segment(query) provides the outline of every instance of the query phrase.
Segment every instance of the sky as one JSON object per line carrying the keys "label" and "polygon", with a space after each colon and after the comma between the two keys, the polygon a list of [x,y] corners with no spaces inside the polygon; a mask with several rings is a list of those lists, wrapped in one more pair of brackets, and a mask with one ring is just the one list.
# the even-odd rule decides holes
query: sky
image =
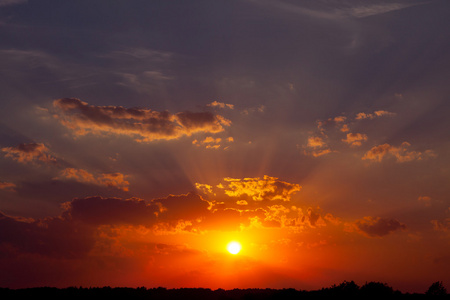
{"label": "sky", "polygon": [[[450,98],[450,2],[445,0],[345,0],[200,0],[190,1],[98,0],[92,1],[0,0],[0,266],[0,286],[8,288],[89,286],[241,288],[290,288],[311,290],[353,280],[360,286],[369,281],[383,282],[403,292],[424,292],[433,282],[442,281],[450,289]],[[242,250],[234,256],[225,247],[232,240],[240,242]]]}

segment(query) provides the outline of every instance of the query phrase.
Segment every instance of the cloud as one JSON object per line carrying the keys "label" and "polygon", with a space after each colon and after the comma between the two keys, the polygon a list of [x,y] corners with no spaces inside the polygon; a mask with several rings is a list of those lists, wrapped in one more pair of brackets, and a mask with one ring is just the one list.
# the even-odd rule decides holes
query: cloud
{"label": "cloud", "polygon": [[[216,138],[209,136],[202,140],[200,141],[196,139],[192,141],[192,144],[198,146],[198,147],[202,146],[206,148],[207,149],[218,149],[222,147],[223,143],[230,143],[234,142],[234,138],[233,137],[229,137],[225,139],[220,138]],[[228,149],[229,147],[230,146],[226,146],[222,149]]]}
{"label": "cloud", "polygon": [[344,120],[348,119],[344,116],[338,116],[333,119],[334,121],[334,122],[338,123],[342,123],[346,121]]}
{"label": "cloud", "polygon": [[419,196],[418,199],[419,202],[424,203],[424,205],[428,207],[431,206],[431,197],[427,196]]}
{"label": "cloud", "polygon": [[350,231],[354,230],[359,233],[366,236],[371,237],[381,237],[389,234],[393,232],[398,230],[402,230],[406,229],[406,225],[405,225],[394,219],[381,218],[377,217],[365,217],[362,219],[356,221],[349,226],[353,228]]}
{"label": "cloud", "polygon": [[431,223],[433,225],[433,229],[437,231],[449,232],[450,230],[450,218],[447,218],[441,221],[437,220],[432,220]]}
{"label": "cloud", "polygon": [[365,113],[363,112],[357,113],[355,119],[358,120],[369,119],[373,119],[379,117],[390,116],[394,116],[397,114],[383,110],[379,110],[372,113]]}
{"label": "cloud", "polygon": [[[287,227],[295,230],[299,230],[305,226],[314,227],[325,225],[324,221],[317,212],[310,209],[305,213],[299,208],[294,205],[286,205],[292,200],[292,196],[302,189],[300,185],[282,181],[277,178],[265,175],[263,178],[224,178],[223,182],[215,186],[210,185],[196,184],[198,190],[204,193],[208,200],[212,214],[207,214],[207,221],[209,225],[217,223],[216,217],[222,216],[225,212],[236,217],[227,225],[236,228],[252,226],[261,227]],[[207,224],[202,221],[199,226],[204,226]]]}
{"label": "cloud", "polygon": [[215,138],[208,136],[210,137],[206,137],[203,141],[199,141],[195,139],[192,143],[193,144],[199,146],[203,146],[208,149],[218,149],[221,147],[220,142],[223,140],[220,138]]}
{"label": "cloud", "polygon": [[297,184],[294,184],[278,180],[278,178],[265,175],[263,178],[255,177],[257,178],[247,178],[241,179],[229,178],[225,178],[225,183],[222,187],[226,195],[230,197],[241,197],[245,196],[254,201],[273,201],[275,200],[290,201],[293,194],[301,190],[301,186]]}
{"label": "cloud", "polygon": [[[88,256],[95,247],[102,246],[110,247],[110,245],[102,245],[102,239],[114,240],[122,229],[133,225],[135,234],[138,228],[142,227],[151,228],[156,225],[158,221],[157,217],[161,210],[160,205],[135,198],[128,199],[112,198],[94,196],[83,198],[77,198],[62,205],[64,211],[60,216],[34,220],[7,216],[0,212],[0,252],[4,255],[7,250],[9,255],[20,255],[24,253],[37,254],[53,258],[80,258]],[[101,248],[96,251],[106,251]],[[125,232],[130,233],[131,229]],[[114,254],[120,255],[120,252]]]}
{"label": "cloud", "polygon": [[126,176],[121,173],[103,173],[99,175],[95,176],[87,171],[82,169],[68,168],[62,170],[60,176],[55,179],[60,179],[74,180],[78,182],[83,183],[92,184],[101,186],[112,187],[125,191],[129,191],[129,182],[125,180]]}
{"label": "cloud", "polygon": [[165,81],[174,79],[170,76],[166,75],[160,71],[144,71],[138,74],[122,73],[115,73],[121,77],[121,81],[118,84],[132,89],[142,94],[154,94],[156,89],[157,90],[161,88]]}
{"label": "cloud", "polygon": [[163,221],[184,220],[193,220],[200,219],[209,213],[210,203],[204,199],[199,195],[195,193],[191,192],[191,193],[180,195],[170,195],[165,198],[153,199],[151,203],[158,204],[161,208],[161,213],[159,216],[159,220]]}
{"label": "cloud", "polygon": [[157,222],[157,216],[160,211],[160,206],[154,203],[149,203],[141,199],[133,198],[124,200],[119,198],[108,198],[97,196],[93,197],[78,198],[64,204],[66,210],[63,215],[68,219],[80,221],[93,226],[108,225],[125,225],[144,226],[151,227]]}
{"label": "cloud", "polygon": [[312,136],[308,138],[307,146],[313,148],[318,148],[326,146],[326,144],[323,139],[323,138],[315,136]]}
{"label": "cloud", "polygon": [[307,210],[307,214],[303,216],[302,221],[303,222],[308,222],[308,224],[312,227],[317,227],[324,226],[326,225],[324,221],[318,212],[314,211],[312,208],[308,208]]}
{"label": "cloud", "polygon": [[334,216],[330,213],[327,213],[324,217],[324,219],[334,225],[338,225],[341,224],[342,221],[338,218]]}
{"label": "cloud", "polygon": [[216,101],[214,101],[209,104],[207,104],[207,106],[212,107],[225,108],[234,109],[234,105],[232,104],[228,104]]}
{"label": "cloud", "polygon": [[50,154],[49,150],[44,144],[40,143],[29,143],[27,144],[20,144],[14,147],[7,147],[0,149],[6,153],[4,157],[9,157],[18,162],[23,163],[27,163],[34,162],[38,161],[46,163],[55,164],[56,162],[56,158]]}
{"label": "cloud", "polygon": [[364,160],[368,160],[380,162],[386,157],[395,157],[397,161],[401,163],[416,160],[421,160],[428,157],[435,157],[435,153],[431,150],[427,150],[423,153],[418,151],[408,151],[408,149],[411,145],[407,142],[403,142],[399,147],[392,146],[386,143],[381,145],[376,146],[370,149],[362,158]]}
{"label": "cloud", "polygon": [[411,6],[418,5],[418,4],[395,3],[382,3],[380,4],[375,4],[369,5],[357,6],[350,8],[341,10],[341,13],[350,15],[357,18],[361,18],[387,13],[393,11],[400,10]]}
{"label": "cloud", "polygon": [[74,98],[64,98],[53,101],[53,104],[56,109],[55,117],[59,120],[61,124],[70,129],[78,136],[85,135],[89,133],[98,135],[109,134],[122,135],[129,136],[140,142],[150,142],[156,140],[169,140],[191,135],[198,132],[215,133],[223,131],[225,126],[230,126],[231,122],[222,116],[213,114],[210,112],[192,112],[188,111],[172,114],[166,111],[160,112],[142,108],[126,108],[119,106],[95,106]]}
{"label": "cloud", "polygon": [[366,134],[356,133],[347,133],[346,138],[347,139],[342,139],[342,141],[347,143],[352,146],[361,146],[362,142],[367,140],[368,139]]}
{"label": "cloud", "polygon": [[48,218],[40,220],[26,219],[14,217],[10,217],[0,213],[0,246],[8,245],[12,248],[8,251],[16,253],[30,253],[43,255],[55,258],[76,258],[81,257],[87,254],[94,244],[93,232],[91,228],[87,228],[82,226],[78,226],[69,220],[62,218]]}
{"label": "cloud", "polygon": [[[328,154],[332,152],[325,141],[324,142],[324,138],[317,136],[310,136],[308,138],[306,146],[303,147],[305,151],[303,151],[305,155],[312,155],[313,157],[317,157],[322,156]],[[319,127],[323,125],[322,123]]]}
{"label": "cloud", "polygon": [[6,182],[0,181],[0,190],[14,191],[16,187],[16,185],[15,184],[10,182]]}
{"label": "cloud", "polygon": [[310,152],[309,154],[310,154],[315,157],[319,157],[324,155],[332,153],[331,149],[325,149],[321,150],[315,150]]}
{"label": "cloud", "polygon": [[249,115],[255,113],[264,113],[264,112],[266,108],[264,105],[258,105],[260,106],[248,108],[241,111],[241,114],[244,115]]}
{"label": "cloud", "polygon": [[[358,147],[362,145],[362,143],[368,140],[368,136],[364,133],[351,133],[351,128],[357,121],[366,120],[371,120],[382,117],[389,116],[394,116],[397,114],[384,110],[377,110],[372,113],[361,112],[356,114],[355,118],[349,118],[344,114],[322,120],[316,120],[317,128],[316,132],[309,135],[306,143],[302,147],[305,155],[310,155],[314,157],[320,157],[335,152],[339,152],[340,147],[336,141],[341,141],[353,147]],[[400,160],[406,160],[407,156],[398,156]],[[369,154],[367,158],[371,157]],[[396,151],[393,148],[392,151]]]}
{"label": "cloud", "polygon": [[340,130],[342,132],[348,132],[350,130],[348,126],[348,124],[343,124]]}
{"label": "cloud", "polygon": [[5,6],[21,4],[26,3],[29,1],[27,0],[0,0],[0,7]]}
{"label": "cloud", "polygon": [[303,7],[302,6],[289,3],[283,1],[263,0],[246,0],[257,5],[262,5],[272,8],[270,9],[275,9],[286,12],[293,15],[313,17],[315,18],[331,20],[335,20],[340,18],[340,15],[335,13],[323,11],[323,10],[312,9]]}
{"label": "cloud", "polygon": [[195,188],[199,190],[205,194],[209,193],[212,194],[213,194],[213,186],[212,186],[208,184],[195,183]]}

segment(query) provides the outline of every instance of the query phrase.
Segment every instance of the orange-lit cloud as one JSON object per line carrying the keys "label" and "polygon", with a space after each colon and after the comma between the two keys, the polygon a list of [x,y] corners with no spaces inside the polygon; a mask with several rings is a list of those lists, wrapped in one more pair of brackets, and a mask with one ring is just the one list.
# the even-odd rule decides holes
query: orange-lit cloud
{"label": "orange-lit cloud", "polygon": [[326,144],[323,139],[323,138],[315,136],[312,136],[308,138],[308,141],[307,146],[313,148],[319,148],[325,146]]}
{"label": "orange-lit cloud", "polygon": [[263,105],[261,105],[257,107],[253,107],[242,110],[241,114],[243,115],[247,115],[255,113],[264,113],[264,112],[266,109],[267,108]]}
{"label": "orange-lit cloud", "polygon": [[363,112],[357,113],[355,119],[358,120],[369,119],[373,119],[377,117],[390,116],[394,116],[397,114],[387,111],[383,110],[379,110],[372,113],[365,113]]}
{"label": "orange-lit cloud", "polygon": [[6,190],[11,191],[15,190],[16,186],[16,184],[10,182],[6,182],[0,181],[0,190]]}
{"label": "orange-lit cloud", "polygon": [[365,217],[362,219],[356,221],[350,225],[349,231],[354,230],[359,233],[369,237],[381,237],[389,234],[393,232],[398,230],[402,230],[406,229],[406,225],[401,223],[395,219],[391,219],[375,217]]}
{"label": "orange-lit cloud", "polygon": [[347,139],[342,139],[342,141],[347,143],[352,146],[361,146],[362,142],[367,140],[368,139],[366,134],[356,133],[347,133],[346,138]]}
{"label": "orange-lit cloud", "polygon": [[348,132],[350,130],[348,126],[348,124],[343,124],[340,130],[342,132]]}
{"label": "orange-lit cloud", "polygon": [[232,104],[227,104],[222,102],[214,101],[207,105],[208,106],[212,107],[225,108],[234,109],[234,105]]}
{"label": "orange-lit cloud", "polygon": [[208,215],[208,223],[201,221],[199,227],[214,222],[218,222],[217,217],[226,214],[232,215],[234,222],[229,223],[229,226],[236,228],[254,226],[258,227],[281,228],[289,228],[290,230],[297,231],[307,228],[316,228],[326,226],[327,223],[335,225],[340,223],[339,219],[327,214],[326,218],[322,217],[319,208],[314,209],[306,206],[302,208],[295,205],[287,205],[288,202],[292,201],[292,196],[302,189],[300,185],[281,181],[275,177],[266,176],[262,178],[245,178],[241,179],[231,178],[224,178],[223,182],[215,186],[202,184],[196,184],[198,190],[204,193],[208,197],[212,214]]}
{"label": "orange-lit cloud", "polygon": [[335,145],[329,141],[329,145],[325,141],[326,138],[332,141],[338,136],[342,135],[342,133],[346,133],[345,138],[340,138],[340,140],[352,146],[361,146],[363,142],[368,140],[368,136],[363,133],[350,133],[350,127],[357,121],[368,119],[374,119],[380,117],[397,115],[394,113],[383,110],[379,110],[372,113],[357,113],[355,118],[353,120],[349,120],[345,115],[341,115],[323,120],[316,120],[318,132],[320,136],[317,135],[309,136],[307,141],[305,153],[313,156],[318,157],[335,151],[333,149]]}
{"label": "orange-lit cloud", "polygon": [[46,163],[55,164],[57,160],[55,157],[50,154],[50,150],[42,143],[30,143],[26,144],[20,144],[14,147],[7,147],[0,149],[7,154],[4,156],[11,158],[16,161],[23,163],[38,162],[38,161]]}
{"label": "orange-lit cloud", "polygon": [[320,214],[312,209],[313,208],[308,208],[307,213],[304,217],[303,215],[303,220],[301,221],[307,221],[311,227],[317,227],[324,226],[326,225]]}
{"label": "orange-lit cloud", "polygon": [[260,201],[267,200],[271,201],[275,200],[290,201],[292,195],[301,190],[301,186],[297,184],[293,184],[278,180],[278,178],[265,175],[263,178],[246,178],[242,179],[228,178],[224,179],[225,183],[222,187],[224,190],[225,194],[231,197],[238,197],[247,196],[254,201]]}
{"label": "orange-lit cloud", "polygon": [[428,157],[434,157],[435,155],[432,150],[427,150],[423,153],[418,151],[410,151],[407,149],[411,146],[408,142],[404,142],[398,147],[392,146],[386,143],[381,145],[376,146],[372,148],[367,152],[365,154],[362,158],[364,160],[368,160],[380,162],[386,157],[395,157],[397,162],[406,162],[416,160],[421,160]]}
{"label": "orange-lit cloud", "polygon": [[83,169],[67,168],[62,170],[60,176],[56,179],[74,180],[78,182],[97,185],[101,186],[112,187],[123,190],[124,191],[128,191],[129,187],[129,182],[125,179],[125,175],[121,173],[103,173],[96,176]]}
{"label": "orange-lit cloud", "polygon": [[[209,136],[204,139],[200,141],[196,139],[192,141],[192,144],[198,146],[198,147],[202,146],[206,148],[207,149],[217,149],[221,148],[226,149],[230,146],[226,145],[234,141],[233,137],[229,137],[225,139],[220,138],[216,138]],[[225,147],[222,147],[223,145],[225,142]]]}
{"label": "orange-lit cloud", "polygon": [[419,196],[418,199],[418,201],[422,203],[426,206],[429,207],[427,206],[431,206],[431,197],[427,196]]}
{"label": "orange-lit cloud", "polygon": [[437,231],[450,232],[450,218],[447,218],[441,221],[439,220],[432,220],[431,223],[433,225],[433,229]]}
{"label": "orange-lit cloud", "polygon": [[325,142],[324,137],[316,136],[310,136],[308,138],[306,146],[302,147],[304,148],[304,154],[307,155],[311,155],[315,157],[317,157],[331,153],[332,151],[329,147],[327,143]]}
{"label": "orange-lit cloud", "polygon": [[165,139],[165,140],[176,139],[182,136],[189,136],[198,132],[217,133],[223,131],[225,126],[230,126],[232,122],[220,115],[216,115],[209,112],[194,112],[186,111],[173,114],[166,111],[162,112],[153,111],[149,109],[139,108],[126,108],[118,106],[95,106],[74,98],[64,98],[53,101],[53,104],[56,109],[55,117],[59,120],[61,124],[74,131],[75,135],[84,135],[89,133],[98,135],[107,134],[112,134],[129,136],[140,142],[150,142],[154,140]]}

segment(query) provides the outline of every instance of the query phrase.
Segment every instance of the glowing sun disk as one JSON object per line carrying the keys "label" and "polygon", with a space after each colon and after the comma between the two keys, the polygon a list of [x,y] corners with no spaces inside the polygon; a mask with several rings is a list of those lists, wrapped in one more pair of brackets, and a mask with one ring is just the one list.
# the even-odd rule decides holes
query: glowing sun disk
{"label": "glowing sun disk", "polygon": [[228,243],[227,248],[228,252],[229,252],[234,255],[238,254],[242,248],[240,243],[235,241]]}

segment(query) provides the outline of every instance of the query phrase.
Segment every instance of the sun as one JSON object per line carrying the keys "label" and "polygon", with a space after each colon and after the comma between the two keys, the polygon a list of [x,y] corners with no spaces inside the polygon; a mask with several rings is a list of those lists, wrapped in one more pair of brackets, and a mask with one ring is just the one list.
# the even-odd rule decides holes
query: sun
{"label": "sun", "polygon": [[227,244],[227,248],[228,252],[234,255],[238,254],[241,250],[242,247],[240,243],[236,241],[233,241]]}

